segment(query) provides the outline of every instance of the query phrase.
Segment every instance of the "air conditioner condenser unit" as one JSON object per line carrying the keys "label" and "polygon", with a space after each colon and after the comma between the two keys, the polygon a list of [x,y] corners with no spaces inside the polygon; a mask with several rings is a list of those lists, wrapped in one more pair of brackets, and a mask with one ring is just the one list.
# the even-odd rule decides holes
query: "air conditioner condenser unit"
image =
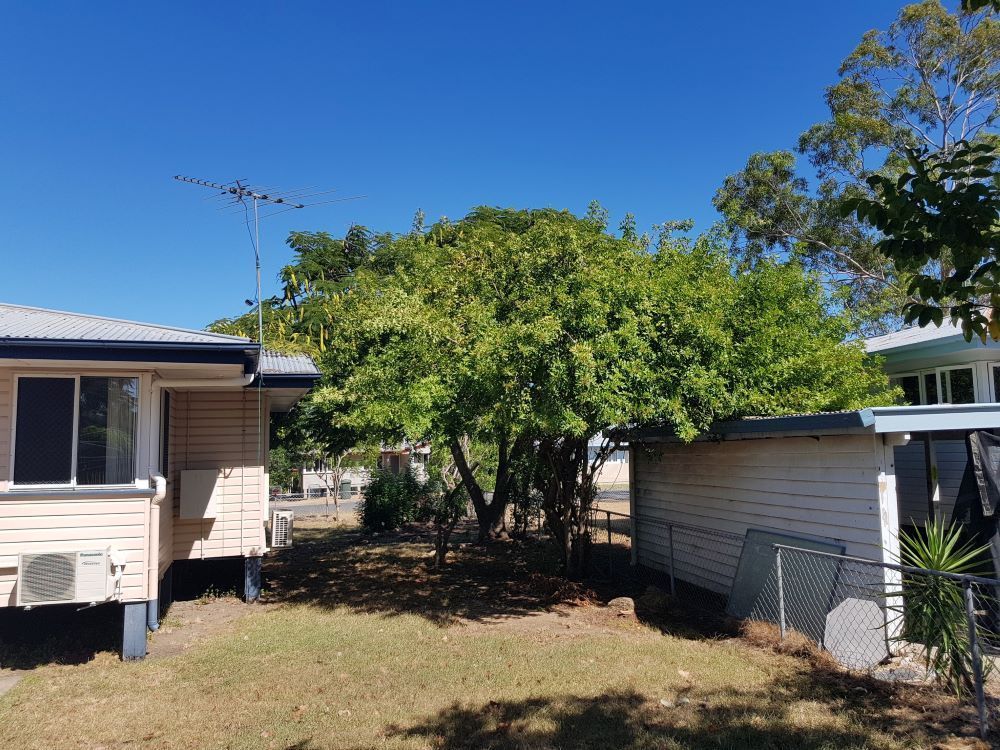
{"label": "air conditioner condenser unit", "polygon": [[17,606],[26,606],[65,603],[98,603],[107,601],[115,595],[116,572],[112,567],[120,567],[119,555],[108,549],[55,552],[21,553],[19,557],[17,593]]}
{"label": "air conditioner condenser unit", "polygon": [[270,547],[274,549],[287,548],[292,546],[294,512],[290,510],[273,510],[271,518],[271,540]]}

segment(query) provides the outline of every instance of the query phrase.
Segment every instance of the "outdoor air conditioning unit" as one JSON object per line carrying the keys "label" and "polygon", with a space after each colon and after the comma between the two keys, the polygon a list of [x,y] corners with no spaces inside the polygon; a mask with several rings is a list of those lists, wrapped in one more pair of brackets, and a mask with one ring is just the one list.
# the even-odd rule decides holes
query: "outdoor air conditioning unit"
{"label": "outdoor air conditioning unit", "polygon": [[270,546],[272,549],[279,548],[287,548],[292,546],[292,539],[294,512],[290,510],[273,510],[271,520],[271,541]]}
{"label": "outdoor air conditioning unit", "polygon": [[112,558],[117,556],[109,549],[59,552],[23,553],[19,555],[17,602],[18,606],[30,606],[61,603],[100,603],[112,598],[115,592],[115,578]]}

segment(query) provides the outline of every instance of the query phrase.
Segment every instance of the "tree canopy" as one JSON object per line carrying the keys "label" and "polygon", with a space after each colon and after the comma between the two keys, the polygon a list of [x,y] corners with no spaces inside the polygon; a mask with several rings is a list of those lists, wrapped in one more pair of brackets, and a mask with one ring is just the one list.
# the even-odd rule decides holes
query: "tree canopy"
{"label": "tree canopy", "polygon": [[[950,13],[939,0],[925,0],[904,7],[888,29],[869,31],[839,68],[839,80],[825,91],[830,118],[809,128],[799,139],[796,150],[812,167],[817,184],[811,185],[790,151],[752,154],[743,170],[727,178],[714,200],[734,235],[741,259],[749,263],[773,253],[800,258],[807,268],[819,273],[833,295],[875,330],[908,300],[908,274],[883,253],[878,230],[839,210],[844,201],[876,198],[869,177],[898,178],[907,168],[906,150],[923,148],[947,158],[961,141],[977,142],[991,138],[998,116],[1000,27],[981,1],[971,0],[960,13]],[[948,255],[933,262],[948,271]]]}
{"label": "tree canopy", "polygon": [[[443,221],[399,235],[366,235],[365,251],[335,285],[304,284],[274,307],[301,345],[306,340],[325,371],[324,383],[302,407],[301,422],[330,445],[353,439],[393,442],[402,438],[431,439],[436,450],[449,453],[477,512],[484,537],[502,528],[503,510],[516,485],[523,488],[525,465],[544,468],[533,474],[536,488],[545,496],[549,527],[562,539],[568,569],[572,544],[586,529],[594,471],[615,446],[610,428],[655,423],[670,425],[682,439],[692,439],[719,418],[860,407],[894,401],[895,396],[877,362],[866,358],[860,344],[843,341],[853,332],[851,318],[831,310],[821,282],[801,264],[763,260],[751,266],[739,264],[722,229],[691,240],[673,234],[685,223],[666,223],[650,236],[639,236],[628,219],[616,233],[606,227],[606,213],[596,204],[585,217],[550,209],[477,208],[458,222]],[[492,445],[486,474],[473,447]],[[587,441],[602,432],[610,436],[594,456]],[[288,269],[281,277],[299,281],[300,269]]]}

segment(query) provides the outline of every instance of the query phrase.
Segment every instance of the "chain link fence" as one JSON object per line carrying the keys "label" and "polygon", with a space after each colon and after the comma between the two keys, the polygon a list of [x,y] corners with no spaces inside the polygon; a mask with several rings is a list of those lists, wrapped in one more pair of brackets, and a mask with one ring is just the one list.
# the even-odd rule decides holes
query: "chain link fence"
{"label": "chain link fence", "polygon": [[[724,532],[643,518],[640,534],[656,535],[657,545],[644,545],[640,561],[634,553],[636,527],[628,514],[597,510],[591,514],[591,570],[595,578],[635,584],[654,580],[683,608],[698,608],[745,621],[765,623],[776,630],[775,638],[808,642],[829,653],[844,668],[880,679],[913,683],[940,683],[975,703],[983,737],[992,721],[1000,721],[1000,670],[995,668],[1000,655],[1000,581],[906,566],[778,544],[771,545],[773,556],[760,560],[757,576],[736,579],[744,538]],[[931,649],[926,643],[945,644]]]}

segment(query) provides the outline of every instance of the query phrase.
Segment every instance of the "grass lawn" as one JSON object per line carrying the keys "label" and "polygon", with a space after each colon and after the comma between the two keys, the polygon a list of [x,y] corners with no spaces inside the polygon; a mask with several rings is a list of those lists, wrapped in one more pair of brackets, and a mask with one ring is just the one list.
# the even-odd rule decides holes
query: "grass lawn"
{"label": "grass lawn", "polygon": [[124,664],[107,651],[79,664],[41,663],[0,700],[0,748],[796,748],[978,747],[949,733],[966,731],[964,715],[952,702],[924,689],[889,687],[813,668],[806,660],[754,647],[739,638],[701,636],[669,623],[641,623],[586,601],[586,593],[549,575],[546,549],[533,544],[461,549],[442,572],[427,568],[427,543],[415,535],[363,540],[355,530],[319,522],[296,525],[296,546],[268,559],[265,604],[246,607],[225,599],[178,603],[162,630],[151,638],[151,656],[145,662]]}

